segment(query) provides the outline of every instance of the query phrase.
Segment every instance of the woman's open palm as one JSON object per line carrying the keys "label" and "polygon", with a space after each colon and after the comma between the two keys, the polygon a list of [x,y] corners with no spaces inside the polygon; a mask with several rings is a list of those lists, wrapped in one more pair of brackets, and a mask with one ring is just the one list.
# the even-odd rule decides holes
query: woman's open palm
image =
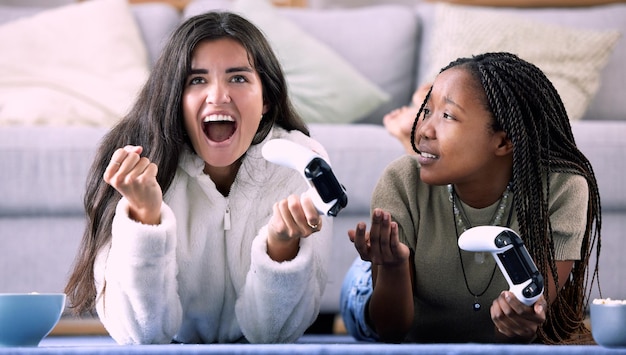
{"label": "woman's open palm", "polygon": [[398,230],[397,224],[391,220],[391,215],[387,212],[383,211],[379,209],[375,209],[372,215],[372,224],[369,232],[366,232],[366,227],[365,223],[361,223],[357,224],[356,230],[349,230],[348,232],[350,239],[354,244],[360,256],[363,260],[370,261],[376,265],[397,265],[403,263],[409,258],[410,252],[408,247],[399,241]]}

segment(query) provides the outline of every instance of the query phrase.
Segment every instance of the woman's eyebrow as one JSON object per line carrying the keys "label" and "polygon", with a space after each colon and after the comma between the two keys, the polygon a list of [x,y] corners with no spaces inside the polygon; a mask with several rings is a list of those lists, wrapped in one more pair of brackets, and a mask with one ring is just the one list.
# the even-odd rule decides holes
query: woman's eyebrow
{"label": "woman's eyebrow", "polygon": [[444,99],[445,103],[450,104],[458,108],[459,110],[464,111],[463,107],[458,104],[448,96],[445,96]]}
{"label": "woman's eyebrow", "polygon": [[204,69],[196,69],[192,68],[189,73],[189,75],[200,74],[207,74],[208,72],[208,70]]}
{"label": "woman's eyebrow", "polygon": [[[255,70],[252,68],[247,66],[243,66],[241,67],[234,67],[226,69],[225,73],[248,72],[252,72]],[[189,73],[188,75],[208,74],[208,70],[207,69],[197,68],[192,68]]]}
{"label": "woman's eyebrow", "polygon": [[243,66],[241,67],[237,67],[229,68],[225,71],[226,73],[241,72],[253,72],[253,68],[247,66]]}

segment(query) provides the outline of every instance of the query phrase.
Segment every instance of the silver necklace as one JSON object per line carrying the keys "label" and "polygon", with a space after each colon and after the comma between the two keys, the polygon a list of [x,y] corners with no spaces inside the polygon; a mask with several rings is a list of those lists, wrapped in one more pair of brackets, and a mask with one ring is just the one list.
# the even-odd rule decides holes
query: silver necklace
{"label": "silver necklace", "polygon": [[[463,232],[472,227],[471,223],[465,214],[463,210],[458,207],[456,203],[455,193],[453,185],[449,183],[448,187],[449,197],[452,207],[455,220],[455,230],[457,241],[459,237],[459,228]],[[458,252],[465,284],[467,290],[474,298],[473,311],[480,311],[482,307],[478,299],[487,291],[493,280],[495,273],[496,265],[494,265],[490,278],[485,288],[479,293],[474,293],[471,289],[468,282],[463,261],[461,250],[457,247]],[[492,218],[490,225],[500,225],[506,207],[510,192],[510,184],[508,184],[500,200],[500,202]],[[486,253],[479,253],[481,252],[473,254],[475,255],[474,261],[480,264],[484,263]],[[509,226],[512,215],[513,206],[511,207],[506,225]],[[467,220],[467,224],[463,221],[463,217]]]}
{"label": "silver necklace", "polygon": [[[452,205],[457,231],[460,230],[461,234],[470,228],[473,228],[471,222],[467,216],[462,206],[463,205],[457,206],[455,197],[456,195],[453,184],[447,185],[449,196],[449,200]],[[500,199],[499,205],[494,212],[489,225],[497,226],[501,225],[502,218],[508,202],[510,191],[510,184],[508,184]],[[474,255],[474,261],[479,264],[483,264],[487,253],[481,252],[476,252]],[[463,221],[467,221],[467,224]]]}

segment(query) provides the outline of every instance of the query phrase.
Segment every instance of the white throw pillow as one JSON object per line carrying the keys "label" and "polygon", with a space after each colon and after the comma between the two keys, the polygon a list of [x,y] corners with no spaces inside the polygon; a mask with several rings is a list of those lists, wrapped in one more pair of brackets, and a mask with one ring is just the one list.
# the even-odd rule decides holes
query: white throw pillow
{"label": "white throw pillow", "polygon": [[287,81],[291,100],[299,114],[307,123],[348,123],[364,117],[389,99],[389,95],[384,92],[323,43],[312,37],[293,23],[279,14],[271,4],[265,0],[235,0],[232,10],[242,15],[261,29],[268,39],[280,61]]}
{"label": "white throw pillow", "polygon": [[513,53],[539,67],[551,81],[559,93],[571,120],[581,120],[599,86],[601,72],[621,34],[617,31],[596,31],[570,28],[528,20],[518,16],[472,7],[444,4],[437,4],[436,9],[432,45],[430,53],[432,66],[427,77],[432,80],[439,70],[455,59],[483,53],[504,51]]}
{"label": "white throw pillow", "polygon": [[127,112],[149,73],[149,62],[146,48],[127,2],[123,0],[92,0],[43,11],[32,16],[19,19],[0,26],[0,125],[78,125],[111,126]]}

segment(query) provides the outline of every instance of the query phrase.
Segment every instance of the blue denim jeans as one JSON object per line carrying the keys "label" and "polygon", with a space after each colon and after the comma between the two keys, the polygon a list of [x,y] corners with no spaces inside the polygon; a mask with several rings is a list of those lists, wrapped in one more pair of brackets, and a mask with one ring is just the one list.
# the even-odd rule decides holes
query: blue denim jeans
{"label": "blue denim jeans", "polygon": [[373,342],[378,340],[378,336],[372,328],[366,323],[365,314],[366,308],[372,293],[371,263],[363,260],[357,257],[346,274],[343,282],[340,297],[340,311],[344,324],[349,335],[353,336],[356,340]]}

